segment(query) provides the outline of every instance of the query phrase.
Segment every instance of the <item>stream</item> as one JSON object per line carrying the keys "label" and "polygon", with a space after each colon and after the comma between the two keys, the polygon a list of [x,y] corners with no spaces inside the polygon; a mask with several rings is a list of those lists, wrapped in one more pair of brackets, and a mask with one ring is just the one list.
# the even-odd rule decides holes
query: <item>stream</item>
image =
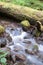
{"label": "stream", "polygon": [[[6,45],[6,48],[9,48],[11,52],[11,55],[15,55],[17,59],[17,61],[22,60],[20,62],[22,61],[22,62],[26,63],[24,65],[43,65],[43,44],[38,44],[38,42],[36,40],[35,37],[34,38],[33,35],[23,30],[22,27],[18,26],[15,27],[14,24],[12,24],[12,23],[14,23],[13,21],[12,23],[11,22],[10,23],[6,23],[7,27],[6,26],[5,27],[6,28],[5,31],[6,33],[8,33],[12,40],[10,42],[7,40],[7,45]],[[38,46],[38,52],[37,51],[35,52],[33,51],[34,45],[37,45]],[[20,65],[20,64],[17,64],[15,63],[14,65]],[[22,63],[21,65],[23,65]],[[2,24],[2,21],[1,24]],[[43,43],[43,40],[42,43]],[[13,65],[13,64],[10,64]],[[11,26],[13,26],[11,27]],[[20,59],[18,60],[18,59]],[[5,20],[4,20],[5,21]],[[10,23],[11,23],[11,24]],[[13,27],[13,28],[12,27]]]}
{"label": "stream", "polygon": [[[12,41],[15,44],[11,46],[9,46],[11,48],[11,50],[13,50],[13,47],[16,47],[17,46],[17,47],[21,47],[21,50],[18,53],[20,53],[20,54],[23,53],[26,56],[27,60],[30,60],[32,63],[35,63],[36,65],[43,65],[43,62],[40,60],[38,58],[37,56],[34,55],[30,55],[30,54],[25,53],[25,49],[29,48],[30,49],[32,50],[32,46],[34,46],[34,45],[38,45],[38,47],[40,52],[43,52],[43,46],[40,44],[41,45],[37,44],[37,42],[35,41],[35,39],[31,37],[31,38],[23,39],[29,35],[28,33],[22,30],[22,28],[17,28],[17,30],[16,29],[12,31],[9,28],[6,29],[6,32],[9,33],[12,39]],[[30,48],[29,47],[26,43],[26,42],[29,42],[30,40],[31,44],[30,44]],[[25,42],[25,41],[27,41]]]}

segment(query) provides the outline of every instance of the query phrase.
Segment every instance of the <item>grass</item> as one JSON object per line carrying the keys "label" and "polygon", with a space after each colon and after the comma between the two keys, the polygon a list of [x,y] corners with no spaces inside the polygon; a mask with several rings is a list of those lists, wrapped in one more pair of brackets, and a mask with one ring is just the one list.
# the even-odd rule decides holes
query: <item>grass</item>
{"label": "grass", "polygon": [[[43,10],[43,1],[39,0],[9,0],[9,3],[10,2],[14,4],[25,6],[35,8],[33,9]],[[5,2],[7,2],[8,0],[0,0],[0,1]]]}

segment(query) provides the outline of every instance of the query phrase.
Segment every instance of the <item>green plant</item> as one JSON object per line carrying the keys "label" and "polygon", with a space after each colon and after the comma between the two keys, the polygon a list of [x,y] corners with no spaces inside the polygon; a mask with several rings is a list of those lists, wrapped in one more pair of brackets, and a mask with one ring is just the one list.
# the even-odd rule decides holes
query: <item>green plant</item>
{"label": "green plant", "polygon": [[7,54],[7,53],[2,50],[0,50],[0,62],[2,65],[6,65],[6,58],[5,58]]}
{"label": "green plant", "polygon": [[31,7],[35,9],[42,10],[43,10],[43,1],[39,0],[0,0],[0,1],[5,2],[9,1],[8,2],[10,1],[10,3],[17,4],[19,5]]}

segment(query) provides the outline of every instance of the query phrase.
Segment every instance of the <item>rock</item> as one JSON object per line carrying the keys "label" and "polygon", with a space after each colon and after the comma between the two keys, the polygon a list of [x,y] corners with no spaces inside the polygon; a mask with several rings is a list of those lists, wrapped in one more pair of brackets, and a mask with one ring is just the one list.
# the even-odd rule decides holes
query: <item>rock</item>
{"label": "rock", "polygon": [[21,46],[15,45],[14,47],[14,51],[17,52],[22,51],[23,50]]}
{"label": "rock", "polygon": [[37,21],[37,26],[38,30],[43,32],[43,26],[41,22],[39,21]]}
{"label": "rock", "polygon": [[21,26],[22,25],[26,27],[30,27],[30,24],[28,20],[25,20],[21,22]]}
{"label": "rock", "polygon": [[43,52],[42,54],[40,53],[39,52],[38,58],[42,60],[43,63]]}
{"label": "rock", "polygon": [[43,37],[43,31],[40,36]]}
{"label": "rock", "polygon": [[21,24],[23,28],[23,30],[27,31],[30,27],[30,24],[28,20],[25,20],[21,22]]}
{"label": "rock", "polygon": [[25,51],[28,55],[29,54],[33,55],[34,53],[34,52],[28,49],[25,49]]}
{"label": "rock", "polygon": [[1,37],[0,40],[0,47],[4,47],[8,44],[7,43],[6,39]]}
{"label": "rock", "polygon": [[36,41],[38,44],[42,44],[43,46],[43,37],[38,37],[37,36]]}
{"label": "rock", "polygon": [[12,39],[9,34],[6,33],[6,39],[9,41],[7,42],[12,42]]}
{"label": "rock", "polygon": [[25,51],[27,54],[31,54],[32,55],[37,54],[38,50],[38,46],[36,45],[34,45],[32,49],[25,49]]}
{"label": "rock", "polygon": [[33,47],[33,52],[36,53],[38,52],[38,47],[39,46],[35,45]]}
{"label": "rock", "polygon": [[27,65],[22,62],[17,62],[13,65]]}
{"label": "rock", "polygon": [[41,25],[41,30],[43,33],[43,25]]}
{"label": "rock", "polygon": [[5,28],[4,27],[0,25],[0,34],[2,34],[5,30]]}
{"label": "rock", "polygon": [[[39,37],[38,36],[37,41],[42,41],[43,43],[43,37]],[[40,42],[40,44],[41,44],[41,43]]]}
{"label": "rock", "polygon": [[26,60],[26,56],[23,54],[21,54],[18,52],[11,51],[11,55],[13,62],[17,61],[21,61],[19,60],[24,61]]}
{"label": "rock", "polygon": [[36,36],[37,37],[41,36],[40,35],[40,33],[36,27],[32,30],[32,35]]}
{"label": "rock", "polygon": [[20,60],[25,61],[26,60],[26,56],[23,54],[16,54],[15,56],[17,60]]}
{"label": "rock", "polygon": [[35,36],[38,37],[40,36],[40,33],[37,29]]}
{"label": "rock", "polygon": [[23,43],[30,44],[31,44],[31,41],[29,41],[25,39],[23,42]]}
{"label": "rock", "polygon": [[16,60],[15,55],[12,55],[12,59],[14,63]]}
{"label": "rock", "polygon": [[8,60],[7,61],[7,65],[14,65],[14,63],[12,61]]}

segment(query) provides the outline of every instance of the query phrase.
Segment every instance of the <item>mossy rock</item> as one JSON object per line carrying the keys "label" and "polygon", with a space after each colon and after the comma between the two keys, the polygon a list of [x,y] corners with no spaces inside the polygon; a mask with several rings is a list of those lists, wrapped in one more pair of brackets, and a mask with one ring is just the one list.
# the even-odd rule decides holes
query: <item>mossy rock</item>
{"label": "mossy rock", "polygon": [[28,20],[24,20],[20,22],[22,23],[21,24],[24,31],[28,31],[29,27],[30,29],[30,24]]}
{"label": "mossy rock", "polygon": [[29,28],[30,26],[30,24],[28,20],[23,20],[21,23],[22,26],[27,27]]}
{"label": "mossy rock", "polygon": [[5,29],[4,27],[0,25],[0,34],[3,33],[4,33]]}
{"label": "mossy rock", "polygon": [[41,22],[39,21],[37,21],[37,26],[38,30],[43,32],[43,26]]}
{"label": "mossy rock", "polygon": [[39,37],[41,33],[37,30],[35,36],[38,37]]}
{"label": "mossy rock", "polygon": [[38,46],[36,45],[34,45],[33,50],[38,50]]}

